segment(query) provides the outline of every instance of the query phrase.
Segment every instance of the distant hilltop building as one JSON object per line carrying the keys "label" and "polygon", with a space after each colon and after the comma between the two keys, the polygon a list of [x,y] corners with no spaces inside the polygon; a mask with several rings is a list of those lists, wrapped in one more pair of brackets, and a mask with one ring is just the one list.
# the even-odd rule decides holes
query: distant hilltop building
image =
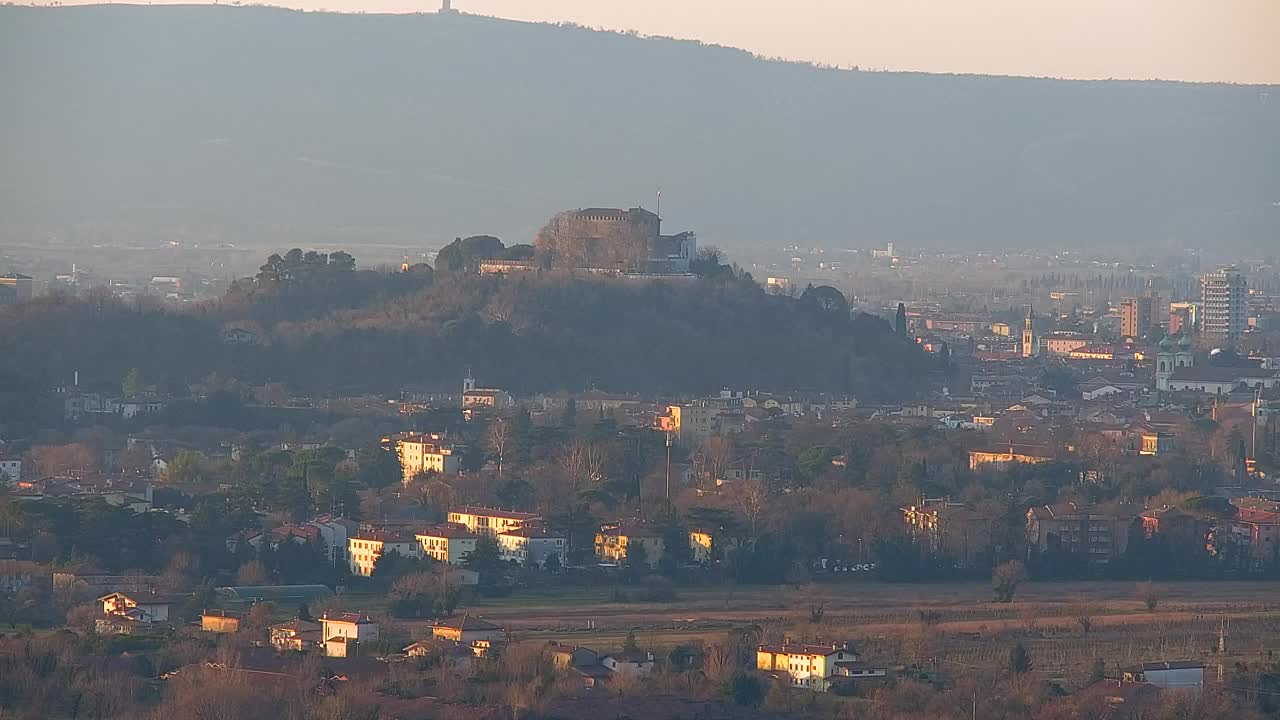
{"label": "distant hilltop building", "polygon": [[592,269],[639,273],[676,274],[688,273],[692,262],[697,256],[696,236],[691,232],[683,232],[673,235],[662,235],[660,216],[646,209],[637,207],[628,209],[614,208],[588,208],[560,213],[550,221],[537,237],[537,252],[544,261],[561,268]]}
{"label": "distant hilltop building", "polygon": [[885,259],[892,260],[896,257],[894,243],[887,243],[885,249],[872,249],[872,255],[873,259]]}

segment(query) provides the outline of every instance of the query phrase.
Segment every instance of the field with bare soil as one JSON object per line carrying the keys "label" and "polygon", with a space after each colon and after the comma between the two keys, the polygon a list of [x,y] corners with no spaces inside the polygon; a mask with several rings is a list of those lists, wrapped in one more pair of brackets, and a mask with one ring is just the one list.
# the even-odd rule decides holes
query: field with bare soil
{"label": "field with bare soil", "polygon": [[[984,583],[906,585],[868,582],[803,586],[684,588],[673,603],[611,603],[609,591],[575,589],[486,600],[467,608],[527,639],[555,640],[607,649],[618,647],[631,630],[646,644],[659,652],[683,643],[720,643],[732,630],[746,628],[764,640],[851,641],[867,658],[887,663],[932,668],[947,674],[1004,666],[1011,644],[1021,640],[1031,651],[1038,674],[1072,683],[1080,681],[1096,658],[1102,658],[1110,671],[1145,660],[1200,659],[1211,665],[1267,657],[1280,646],[1280,584],[1264,582],[1177,582],[1157,584],[1149,594],[1133,582],[1024,583],[1011,604],[992,604],[990,586]],[[1225,628],[1227,652],[1220,656],[1216,650],[1220,630]]]}

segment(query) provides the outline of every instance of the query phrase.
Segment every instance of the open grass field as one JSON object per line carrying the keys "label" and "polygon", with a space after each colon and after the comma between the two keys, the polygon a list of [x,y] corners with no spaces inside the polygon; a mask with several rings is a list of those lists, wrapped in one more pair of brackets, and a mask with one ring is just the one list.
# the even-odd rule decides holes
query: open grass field
{"label": "open grass field", "polygon": [[[1174,582],[1156,584],[1157,607],[1149,611],[1133,582],[1024,583],[1012,604],[994,604],[988,583],[913,584],[853,583],[766,587],[682,588],[674,603],[611,603],[609,589],[596,588],[537,591],[480,601],[466,608],[530,640],[556,640],[608,650],[619,647],[628,631],[635,631],[642,643],[660,651],[685,643],[722,641],[734,628],[756,628],[766,640],[851,641],[865,656],[888,663],[927,666],[953,673],[1004,666],[1010,645],[1020,640],[1031,649],[1038,672],[1070,681],[1101,656],[1111,669],[1147,660],[1200,659],[1212,665],[1267,658],[1280,647],[1280,582]],[[1226,627],[1227,654],[1216,654],[1219,630]],[[822,622],[811,622],[811,609],[822,606]]]}

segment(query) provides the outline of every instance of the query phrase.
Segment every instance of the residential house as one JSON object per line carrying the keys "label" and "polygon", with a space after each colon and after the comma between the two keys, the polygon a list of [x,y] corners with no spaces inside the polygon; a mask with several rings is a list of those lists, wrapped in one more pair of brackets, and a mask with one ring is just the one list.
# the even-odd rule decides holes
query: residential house
{"label": "residential house", "polygon": [[554,665],[559,671],[574,668],[586,667],[599,664],[600,659],[597,653],[591,649],[580,646],[565,645],[553,642],[549,646],[549,654]]}
{"label": "residential house", "polygon": [[502,559],[522,565],[546,566],[548,558],[556,557],[555,564],[562,568],[566,563],[567,540],[563,533],[558,533],[536,525],[530,525],[509,530],[496,536]]}
{"label": "residential house", "polygon": [[419,473],[432,473],[448,475],[456,474],[459,468],[460,454],[453,445],[445,441],[442,435],[435,434],[405,433],[394,438],[394,447],[399,457],[403,472],[403,481],[407,486]]}
{"label": "residential house", "polygon": [[638,649],[631,649],[605,655],[601,658],[600,664],[615,675],[626,677],[641,677],[650,673],[654,667],[655,659],[653,653]]}
{"label": "residential house", "polygon": [[452,667],[460,667],[469,664],[478,656],[475,648],[450,641],[431,638],[417,641],[405,647],[402,651],[409,658],[432,658]]}
{"label": "residential house", "polygon": [[473,645],[480,640],[492,642],[505,639],[505,631],[503,627],[486,621],[479,617],[465,613],[462,616],[434,622],[431,628],[433,637],[467,645]]}
{"label": "residential house", "polygon": [[173,598],[150,594],[114,592],[98,598],[104,615],[123,615],[148,623],[169,622],[171,609],[174,602]]}
{"label": "residential house", "polygon": [[458,506],[450,509],[447,522],[466,526],[471,532],[496,536],[542,520],[540,514],[476,506]]}
{"label": "residential house", "polygon": [[1146,456],[1154,456],[1167,455],[1173,452],[1176,447],[1175,436],[1171,433],[1156,431],[1142,433],[1142,445],[1139,454]]}
{"label": "residential house", "polygon": [[19,456],[0,455],[0,484],[4,484],[6,481],[10,484],[15,483],[22,479],[22,469],[23,461]]}
{"label": "residential house", "polygon": [[964,504],[943,499],[925,499],[916,504],[901,508],[908,531],[918,542],[922,542],[932,553],[953,558],[959,563],[966,566],[972,565],[991,551],[994,520],[968,508]]}
{"label": "residential house", "polygon": [[397,552],[403,557],[417,559],[422,556],[422,547],[418,539],[412,534],[382,531],[360,531],[354,536],[348,539],[347,553],[351,574],[366,577],[371,576],[376,562],[384,553]]}
{"label": "residential house", "polygon": [[1274,561],[1280,554],[1280,502],[1258,497],[1242,497],[1230,501],[1237,509],[1237,515],[1229,520],[1227,535],[1235,546],[1245,549],[1250,563],[1255,566]]}
{"label": "residential house", "polygon": [[692,562],[699,564],[708,564],[726,559],[731,552],[737,548],[737,541],[733,538],[722,528],[700,527],[690,527],[688,534]]}
{"label": "residential house", "polygon": [[321,619],[321,635],[323,639],[325,655],[331,657],[353,657],[359,654],[359,644],[377,640],[379,636],[379,624],[366,614],[350,612],[342,613],[325,613]]}
{"label": "residential house", "polygon": [[826,691],[831,688],[835,679],[841,672],[837,663],[858,660],[857,655],[844,644],[819,645],[784,642],[778,645],[759,645],[757,652],[757,670],[774,673],[790,678],[791,686],[817,691]]}
{"label": "residential house", "polygon": [[317,528],[320,534],[320,538],[326,548],[332,563],[343,562],[347,560],[345,553],[348,546],[348,538],[352,536],[358,532],[358,525],[353,521],[343,518],[324,515],[312,521],[309,525]]}
{"label": "residential house", "polygon": [[1205,545],[1210,528],[1209,523],[1203,518],[1175,507],[1166,506],[1159,508],[1147,509],[1138,515],[1142,523],[1144,536],[1150,538],[1161,536],[1187,541],[1193,544]]}
{"label": "residential house", "polygon": [[656,428],[675,437],[682,446],[693,447],[708,437],[721,432],[719,420],[720,416],[725,409],[716,404],[705,402],[700,402],[682,405],[671,405],[666,407],[665,412],[656,418]]}
{"label": "residential house", "polygon": [[269,631],[271,645],[279,651],[291,651],[300,652],[323,646],[324,634],[321,623],[296,618],[285,623],[270,626]]}
{"label": "residential house", "polygon": [[171,614],[173,599],[154,595],[130,594],[115,592],[99,598],[102,608],[102,614],[95,622],[95,629],[100,634],[132,634],[149,630],[158,624],[168,624]]}
{"label": "residential house", "polygon": [[597,533],[595,544],[596,557],[602,562],[620,564],[626,562],[635,547],[639,546],[645,562],[650,568],[656,568],[664,552],[664,541],[662,531],[658,528],[641,521],[629,520],[606,525]]}
{"label": "residential house", "polygon": [[1026,514],[1026,541],[1029,554],[1041,554],[1053,552],[1080,553],[1086,556],[1090,564],[1103,565],[1124,554],[1127,547],[1130,528],[1137,514],[1125,510],[1106,512],[1095,506],[1082,506],[1072,502],[1030,508]]}
{"label": "residential house", "polygon": [[421,546],[421,554],[439,562],[455,565],[462,564],[471,553],[475,551],[478,536],[463,525],[455,523],[445,523],[427,528],[415,535]]}

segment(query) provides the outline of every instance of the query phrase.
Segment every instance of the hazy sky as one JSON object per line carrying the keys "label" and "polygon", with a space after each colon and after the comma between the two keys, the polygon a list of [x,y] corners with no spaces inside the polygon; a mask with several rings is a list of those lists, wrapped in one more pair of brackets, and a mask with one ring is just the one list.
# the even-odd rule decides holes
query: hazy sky
{"label": "hazy sky", "polygon": [[[466,12],[537,21],[571,21],[591,26],[686,38],[745,48],[760,54],[874,68],[1092,78],[1152,78],[1280,84],[1280,0],[471,0],[454,0],[454,7]],[[276,0],[272,4],[318,9],[378,12],[408,12],[438,9],[439,0]]]}

